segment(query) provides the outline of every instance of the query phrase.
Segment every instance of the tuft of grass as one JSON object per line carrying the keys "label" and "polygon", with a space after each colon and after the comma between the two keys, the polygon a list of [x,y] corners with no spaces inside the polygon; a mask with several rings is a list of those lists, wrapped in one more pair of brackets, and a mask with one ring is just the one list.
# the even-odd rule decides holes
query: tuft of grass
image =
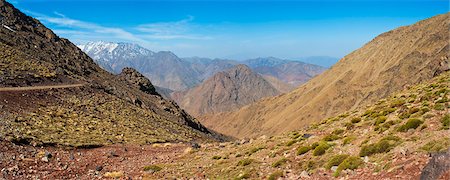
{"label": "tuft of grass", "polygon": [[361,158],[353,156],[349,156],[351,157],[347,157],[343,162],[339,164],[337,169],[335,173],[332,175],[336,177],[340,175],[340,172],[344,170],[349,169],[353,170],[356,169],[363,164],[364,164],[363,160]]}
{"label": "tuft of grass", "polygon": [[442,125],[442,129],[447,130],[449,130],[450,128],[450,114],[446,114],[442,119],[441,121]]}
{"label": "tuft of grass", "polygon": [[376,143],[362,146],[362,147],[359,154],[361,157],[366,156],[368,156],[379,153],[383,153],[388,152],[396,146],[397,146],[400,140],[400,138],[395,136],[387,136]]}
{"label": "tuft of grass", "polygon": [[329,169],[334,166],[338,166],[340,164],[346,159],[350,156],[346,154],[339,154],[341,155],[336,155],[330,158],[325,166],[326,169]]}
{"label": "tuft of grass", "polygon": [[354,136],[349,136],[345,138],[344,137],[342,145],[346,145],[350,143],[351,142],[357,138]]}
{"label": "tuft of grass", "polygon": [[284,172],[279,170],[274,172],[268,177],[268,180],[277,180],[279,178],[284,176]]}
{"label": "tuft of grass", "polygon": [[445,138],[441,140],[434,140],[429,142],[420,148],[420,149],[425,151],[429,153],[439,152],[444,151],[450,146],[450,140],[449,138]]}
{"label": "tuft of grass", "polygon": [[342,137],[337,136],[339,135],[334,134],[330,134],[326,136],[321,140],[326,141],[334,141],[341,138]]}
{"label": "tuft of grass", "polygon": [[335,129],[332,133],[332,134],[337,135],[339,135],[345,132],[345,130],[341,129]]}
{"label": "tuft of grass", "polygon": [[272,164],[272,167],[277,168],[275,167],[280,167],[285,164],[288,160],[289,159],[283,158],[280,159]]}
{"label": "tuft of grass", "polygon": [[286,145],[286,146],[290,146],[296,143],[298,141],[294,140],[291,140],[287,142]]}
{"label": "tuft of grass", "polygon": [[155,165],[148,165],[150,166],[146,166],[142,169],[144,169],[144,171],[148,171],[157,172],[163,169],[159,166]]}
{"label": "tuft of grass", "polygon": [[384,123],[387,119],[387,117],[385,116],[379,116],[376,120],[374,124],[376,126]]}
{"label": "tuft of grass", "polygon": [[326,150],[330,148],[331,147],[330,144],[329,144],[325,142],[320,142],[318,146],[314,149],[313,154],[315,156],[320,156],[326,153]]}
{"label": "tuft of grass", "polygon": [[297,153],[295,154],[299,155],[302,155],[310,151],[311,150],[311,146],[301,146],[297,148]]}
{"label": "tuft of grass", "polygon": [[266,149],[263,147],[256,147],[254,148],[253,148],[249,151],[245,153],[250,156],[251,155],[263,149]]}
{"label": "tuft of grass", "polygon": [[360,117],[356,117],[352,119],[351,118],[351,123],[353,123],[353,124],[361,122],[361,118]]}
{"label": "tuft of grass", "polygon": [[246,166],[251,164],[254,160],[252,159],[247,158],[240,160],[237,165],[240,166]]}
{"label": "tuft of grass", "polygon": [[409,130],[410,129],[415,129],[420,126],[420,125],[424,123],[422,120],[413,118],[414,119],[409,119],[406,123],[398,128],[398,131],[403,132],[405,132]]}

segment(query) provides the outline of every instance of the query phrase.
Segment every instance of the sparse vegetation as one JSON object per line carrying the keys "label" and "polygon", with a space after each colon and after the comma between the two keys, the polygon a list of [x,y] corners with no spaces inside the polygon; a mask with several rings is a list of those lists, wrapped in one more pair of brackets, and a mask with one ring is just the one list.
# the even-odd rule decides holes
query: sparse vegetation
{"label": "sparse vegetation", "polygon": [[269,176],[268,180],[277,180],[279,178],[284,176],[284,172],[279,170],[274,172]]}
{"label": "sparse vegetation", "polygon": [[330,144],[329,144],[325,142],[320,142],[318,146],[316,147],[315,148],[313,152],[313,155],[316,156],[320,156],[324,154],[325,154],[326,150],[330,148],[331,147]]}
{"label": "sparse vegetation", "polygon": [[427,143],[423,146],[420,149],[430,153],[435,152],[439,152],[445,150],[447,150],[450,145],[450,138],[445,138],[441,140],[434,140]]}
{"label": "sparse vegetation", "polygon": [[255,161],[252,159],[246,158],[241,160],[240,160],[237,165],[240,166],[245,166],[249,165],[253,162]]}
{"label": "sparse vegetation", "polygon": [[415,129],[420,126],[420,125],[424,123],[423,122],[422,120],[413,118],[414,119],[409,119],[406,123],[398,128],[398,131],[403,132],[405,132],[409,130],[410,129]]}
{"label": "sparse vegetation", "polygon": [[288,160],[289,159],[284,158],[282,158],[276,161],[277,162],[272,163],[272,167],[277,168],[275,167],[279,167],[285,164]]}
{"label": "sparse vegetation", "polygon": [[400,138],[395,136],[389,136],[382,139],[376,143],[362,146],[359,155],[363,157],[364,156],[369,156],[378,153],[383,153],[388,152],[396,146],[398,145]]}
{"label": "sparse vegetation", "polygon": [[144,171],[148,171],[157,172],[163,169],[159,166],[155,165],[148,165],[150,166],[145,166],[144,169]]}
{"label": "sparse vegetation", "polygon": [[343,162],[343,161],[349,157],[350,156],[346,154],[342,154],[340,155],[336,155],[330,158],[327,163],[325,167],[326,169],[330,169],[333,166],[337,166]]}
{"label": "sparse vegetation", "polygon": [[297,148],[297,153],[295,154],[299,155],[302,155],[310,151],[311,150],[311,146],[301,146]]}
{"label": "sparse vegetation", "polygon": [[355,169],[356,169],[363,164],[364,164],[363,159],[362,161],[359,157],[349,156],[351,157],[347,157],[342,163],[340,163],[336,171],[333,175],[336,177],[340,175],[341,171],[348,169],[354,170]]}

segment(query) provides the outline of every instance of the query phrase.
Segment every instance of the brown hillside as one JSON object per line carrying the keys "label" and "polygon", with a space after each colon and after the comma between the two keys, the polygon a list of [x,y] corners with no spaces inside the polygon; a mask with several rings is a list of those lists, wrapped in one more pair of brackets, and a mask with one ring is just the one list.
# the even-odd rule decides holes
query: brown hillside
{"label": "brown hillside", "polygon": [[174,103],[165,100],[155,92],[154,88],[150,81],[132,69],[125,69],[120,75],[115,76],[101,69],[85,54],[68,40],[60,38],[35,19],[25,15],[4,0],[0,0],[0,89],[10,89],[14,87],[31,87],[25,90],[1,91],[0,96],[0,139],[7,139],[14,142],[23,143],[77,146],[93,146],[116,143],[146,143],[172,141],[213,140],[216,134],[209,131]]}
{"label": "brown hillside", "polygon": [[180,94],[174,95],[182,108],[183,108],[192,115],[200,115],[208,113],[215,113],[235,110],[246,105],[260,100],[261,98],[273,96],[280,94],[281,93],[260,75],[251,71],[249,67],[245,65],[238,65],[233,68],[226,71],[217,73],[200,85],[194,88]]}
{"label": "brown hillside", "polygon": [[398,28],[380,35],[359,49],[346,56],[329,70],[319,75],[292,92],[278,97],[271,98],[249,105],[235,112],[217,114],[203,117],[202,121],[206,126],[226,134],[238,137],[249,137],[264,134],[275,134],[299,128],[324,118],[330,117],[342,112],[364,106],[403,88],[408,85],[417,83],[430,79],[442,72],[449,69],[449,13],[421,21],[413,25]]}

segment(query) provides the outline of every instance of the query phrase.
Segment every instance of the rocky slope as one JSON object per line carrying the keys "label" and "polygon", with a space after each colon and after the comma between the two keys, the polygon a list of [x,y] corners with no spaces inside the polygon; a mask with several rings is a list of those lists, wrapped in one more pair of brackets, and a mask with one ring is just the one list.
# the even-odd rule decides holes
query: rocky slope
{"label": "rocky slope", "polygon": [[410,87],[403,91],[391,95],[357,111],[348,111],[334,117],[322,120],[308,127],[279,135],[245,139],[223,143],[208,143],[197,145],[165,143],[141,146],[129,145],[117,145],[91,149],[68,150],[64,148],[21,146],[0,140],[0,167],[5,167],[0,176],[6,179],[72,179],[76,178],[87,179],[112,178],[153,179],[257,179],[330,179],[334,178],[345,179],[450,179],[450,139],[448,135],[450,131],[450,72],[446,72],[430,81]]}
{"label": "rocky slope", "polygon": [[259,74],[255,73],[246,65],[238,65],[233,68],[223,72],[219,72],[198,86],[185,92],[178,93],[174,95],[175,99],[186,111],[195,116],[210,113],[224,112],[238,109],[243,106],[254,102],[262,98],[274,96],[281,93],[261,76]]}
{"label": "rocky slope", "polygon": [[[0,0],[0,60],[0,139],[5,139],[17,143],[39,145],[96,146],[117,143],[125,143],[142,144],[155,142],[178,141],[215,141],[218,134],[211,132],[182,110],[175,103],[165,100],[156,92],[151,82],[133,69],[124,69],[120,75],[115,76],[101,69],[95,62],[68,40],[60,38],[34,18],[25,15],[4,0]],[[15,87],[30,87],[25,91]],[[67,88],[55,88],[63,85]]]}
{"label": "rocky slope", "polygon": [[398,28],[380,35],[359,49],[344,57],[330,69],[314,78],[290,93],[277,97],[269,98],[242,108],[238,112],[222,113],[202,118],[204,124],[220,132],[237,137],[252,137],[264,134],[277,134],[291,130],[300,128],[324,118],[330,117],[348,110],[353,110],[371,103],[409,85],[428,80],[444,71],[449,70],[449,14],[444,14],[421,21],[413,25]]}

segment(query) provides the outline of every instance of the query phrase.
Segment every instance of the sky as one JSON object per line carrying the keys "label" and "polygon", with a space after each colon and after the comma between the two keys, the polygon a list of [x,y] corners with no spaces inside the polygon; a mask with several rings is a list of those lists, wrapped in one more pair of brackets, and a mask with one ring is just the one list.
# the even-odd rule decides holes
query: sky
{"label": "sky", "polygon": [[189,57],[194,56],[214,58],[225,58],[241,60],[250,58],[271,56],[288,59],[312,56],[327,56],[340,58],[357,49],[378,35],[398,27],[412,24],[418,21],[449,11],[449,0],[316,0],[266,1],[246,0],[241,1],[221,0],[199,0],[195,1],[181,0],[81,0],[7,0],[28,15],[35,17],[61,37],[66,38],[77,44],[93,41],[124,42],[135,43],[154,51],[171,51],[181,57]]}

